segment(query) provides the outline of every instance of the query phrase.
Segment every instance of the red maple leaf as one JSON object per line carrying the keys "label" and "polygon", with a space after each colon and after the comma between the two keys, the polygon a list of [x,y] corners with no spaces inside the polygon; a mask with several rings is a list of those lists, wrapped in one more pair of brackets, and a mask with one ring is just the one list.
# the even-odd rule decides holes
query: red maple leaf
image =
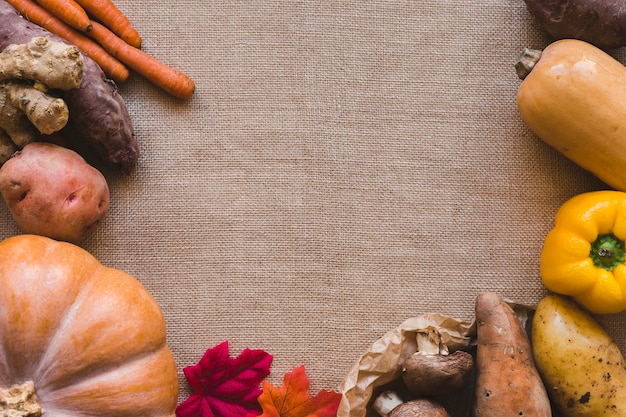
{"label": "red maple leaf", "polygon": [[263,381],[263,393],[258,397],[258,401],[264,412],[258,417],[336,417],[341,398],[341,394],[336,392],[321,390],[316,396],[312,397],[309,394],[310,384],[303,365],[284,375],[283,387],[278,388],[267,382]]}
{"label": "red maple leaf", "polygon": [[183,371],[194,392],[176,408],[177,417],[244,417],[251,413],[257,414],[262,410],[257,400],[261,392],[260,383],[270,372],[272,356],[261,350],[254,350],[246,349],[235,359],[230,358],[227,340],[213,348],[207,350],[198,364],[184,368]]}

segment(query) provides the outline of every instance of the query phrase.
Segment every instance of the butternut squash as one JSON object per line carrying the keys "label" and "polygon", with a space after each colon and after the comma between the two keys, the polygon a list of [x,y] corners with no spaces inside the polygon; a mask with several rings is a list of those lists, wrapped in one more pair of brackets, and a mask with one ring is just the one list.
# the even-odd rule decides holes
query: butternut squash
{"label": "butternut squash", "polygon": [[518,75],[522,80],[517,96],[517,104],[522,119],[537,136],[575,163],[593,174],[614,189],[626,192],[626,67],[604,51],[586,42],[572,39],[554,41],[542,51],[525,50],[516,63]]}

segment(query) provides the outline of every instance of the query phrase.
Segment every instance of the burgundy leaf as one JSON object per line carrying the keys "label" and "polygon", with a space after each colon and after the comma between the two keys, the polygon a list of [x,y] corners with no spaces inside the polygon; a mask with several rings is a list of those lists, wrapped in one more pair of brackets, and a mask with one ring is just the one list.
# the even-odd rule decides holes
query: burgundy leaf
{"label": "burgundy leaf", "polygon": [[269,375],[272,356],[261,350],[246,349],[235,359],[229,357],[228,341],[226,341],[212,348],[207,350],[197,365],[184,367],[183,371],[193,391],[189,397],[177,407],[176,412],[177,417],[245,417],[251,413],[259,414],[261,410],[258,399],[261,393],[260,383]]}

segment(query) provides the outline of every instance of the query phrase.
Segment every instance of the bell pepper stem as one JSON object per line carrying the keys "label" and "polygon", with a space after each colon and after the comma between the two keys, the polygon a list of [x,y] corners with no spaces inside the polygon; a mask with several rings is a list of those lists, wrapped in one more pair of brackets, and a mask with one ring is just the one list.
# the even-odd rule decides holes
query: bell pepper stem
{"label": "bell pepper stem", "polygon": [[590,256],[595,266],[611,271],[625,261],[625,247],[624,242],[613,234],[611,233],[601,235],[593,242],[591,247]]}

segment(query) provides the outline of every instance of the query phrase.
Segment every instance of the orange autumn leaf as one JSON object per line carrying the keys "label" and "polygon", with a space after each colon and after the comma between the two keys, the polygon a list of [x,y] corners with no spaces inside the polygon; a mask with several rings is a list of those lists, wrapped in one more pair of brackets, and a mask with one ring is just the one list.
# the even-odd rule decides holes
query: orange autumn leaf
{"label": "orange autumn leaf", "polygon": [[263,382],[263,392],[258,398],[259,404],[261,405],[263,412],[259,417],[336,417],[341,397],[341,393],[323,390],[313,397],[309,395],[310,382],[306,374],[304,366],[297,367],[290,373],[285,374],[282,387],[278,388],[266,381]]}

